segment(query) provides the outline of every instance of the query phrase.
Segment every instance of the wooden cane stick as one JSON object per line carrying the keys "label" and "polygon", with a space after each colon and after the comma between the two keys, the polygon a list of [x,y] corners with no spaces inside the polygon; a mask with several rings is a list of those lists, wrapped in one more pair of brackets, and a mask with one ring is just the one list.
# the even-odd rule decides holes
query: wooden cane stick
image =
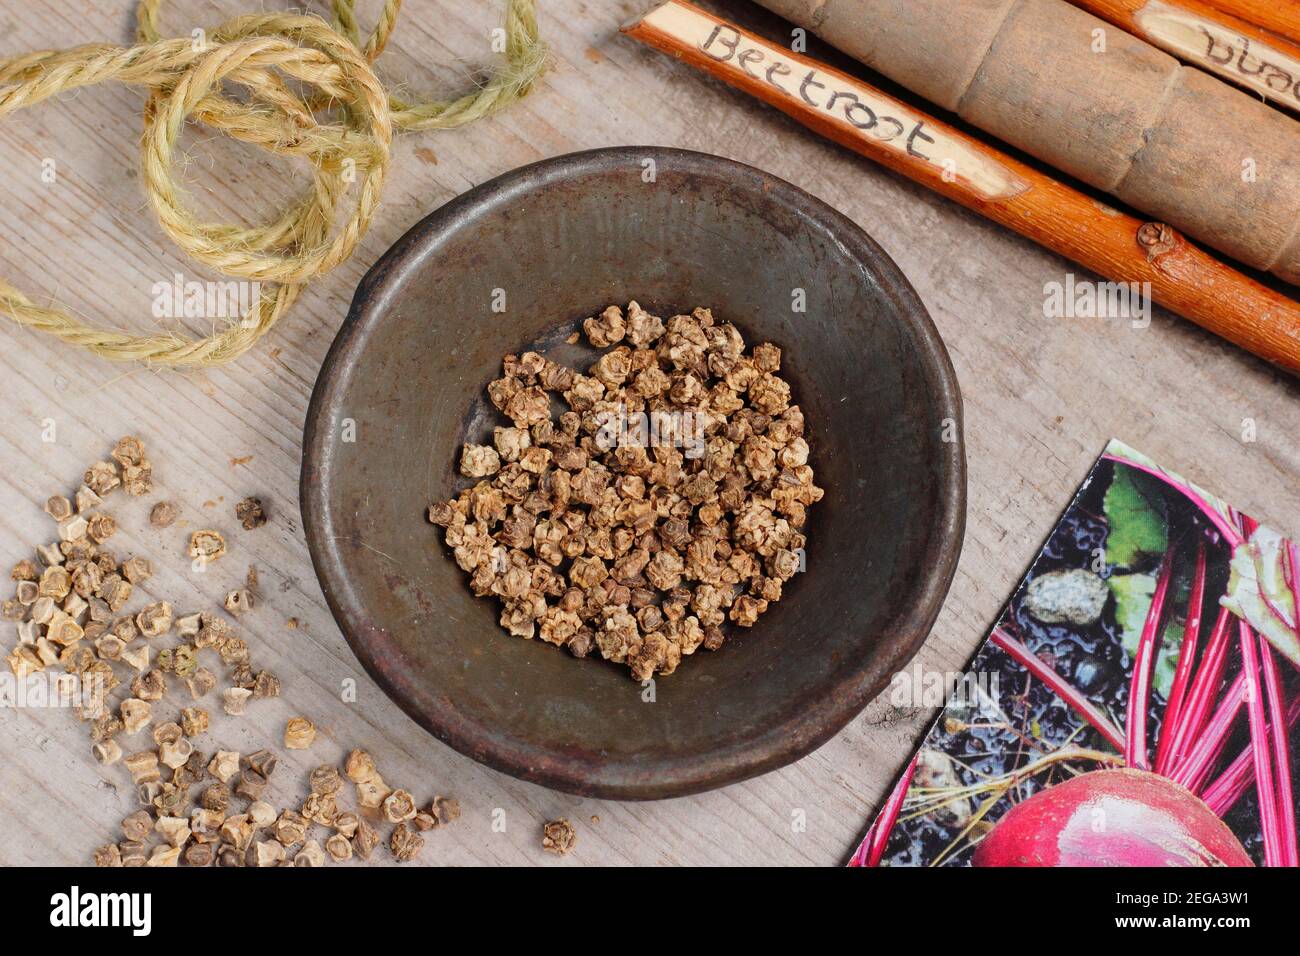
{"label": "wooden cane stick", "polygon": [[1300,112],[1300,45],[1272,34],[1246,21],[1223,12],[1199,0],[1070,0],[1075,4],[1187,62],[1200,67],[1291,111]]}
{"label": "wooden cane stick", "polygon": [[1224,12],[1264,28],[1295,43],[1300,43],[1300,5],[1293,0],[1208,0],[1212,6]]}
{"label": "wooden cane stick", "polygon": [[1185,65],[1153,45],[1064,0],[756,0],[761,5],[795,23],[919,96],[955,114],[985,133],[1181,232],[1232,260],[1300,286],[1300,166],[1293,161],[1300,144],[1300,122],[1201,69]]}
{"label": "wooden cane stick", "polygon": [[1163,223],[1145,222],[1108,206],[842,72],[749,33],[682,0],[670,0],[622,27],[624,32],[782,110],[812,130],[919,183],[1116,282],[1149,283],[1152,299],[1220,336],[1294,373],[1300,373],[1300,305],[1207,254]]}

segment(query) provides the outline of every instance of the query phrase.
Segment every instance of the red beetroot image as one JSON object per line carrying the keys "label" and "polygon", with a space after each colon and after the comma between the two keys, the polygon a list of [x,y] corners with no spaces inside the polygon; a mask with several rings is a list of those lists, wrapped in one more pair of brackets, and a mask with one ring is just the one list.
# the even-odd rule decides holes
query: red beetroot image
{"label": "red beetroot image", "polygon": [[1297,866],[1294,726],[1300,715],[1300,547],[1118,442],[1112,442],[1067,510],[849,863],[855,866]]}

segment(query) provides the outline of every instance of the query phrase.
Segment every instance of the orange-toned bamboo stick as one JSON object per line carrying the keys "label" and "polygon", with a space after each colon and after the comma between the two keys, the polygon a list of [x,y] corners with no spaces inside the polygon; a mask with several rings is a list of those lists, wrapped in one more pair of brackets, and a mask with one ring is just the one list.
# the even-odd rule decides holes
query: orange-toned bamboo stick
{"label": "orange-toned bamboo stick", "polygon": [[624,26],[624,32],[775,106],[811,129],[922,184],[1115,282],[1149,283],[1154,300],[1224,338],[1294,373],[1300,373],[1300,303],[1272,290],[1194,246],[1165,224],[1143,221],[1112,208],[842,72],[744,31],[682,0],[670,0]]}
{"label": "orange-toned bamboo stick", "polygon": [[1208,0],[1212,6],[1224,12],[1257,25],[1294,42],[1300,43],[1300,4],[1292,0]]}
{"label": "orange-toned bamboo stick", "polygon": [[1200,67],[1292,111],[1300,112],[1300,45],[1283,38],[1199,0],[1070,0],[1073,4],[1109,21],[1186,62]]}

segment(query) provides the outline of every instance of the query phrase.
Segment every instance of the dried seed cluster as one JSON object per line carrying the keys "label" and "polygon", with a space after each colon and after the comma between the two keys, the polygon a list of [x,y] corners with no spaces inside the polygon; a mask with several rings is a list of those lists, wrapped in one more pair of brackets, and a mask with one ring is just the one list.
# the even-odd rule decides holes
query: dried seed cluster
{"label": "dried seed cluster", "polygon": [[[225,618],[209,611],[177,615],[168,601],[150,601],[132,612],[126,608],[135,588],[152,576],[151,564],[141,556],[119,561],[103,545],[116,531],[116,520],[102,508],[103,498],[120,486],[136,496],[150,492],[153,472],[139,438],[119,440],[110,460],[94,463],[72,501],[60,495],[46,501],[46,510],[59,525],[59,541],[36,549],[38,561],[19,561],[12,574],[17,594],[3,605],[4,617],[16,623],[20,642],[6,660],[20,679],[58,665],[64,669],[59,677],[82,685],[71,692],[78,716],[89,724],[93,755],[101,765],[120,764],[131,777],[141,808],[122,820],[122,838],[93,851],[99,866],[319,865],[370,856],[383,843],[396,861],[413,860],[425,845],[424,833],[454,821],[461,814],[457,800],[437,795],[421,809],[409,791],[388,787],[366,751],[352,750],[342,768],[323,764],[309,774],[309,793],[296,808],[275,808],[265,797],[279,758],[266,748],[245,756],[235,751],[202,752],[195,743],[211,731],[211,713],[197,704],[217,686],[217,675],[199,663],[200,651],[219,655],[231,683],[221,694],[226,713],[241,714],[248,701],[280,695],[280,680],[266,670],[254,671],[248,644]],[[284,727],[285,748],[305,751],[315,742],[316,726],[306,717],[294,717]],[[203,530],[192,536],[191,556],[211,561],[226,553],[226,541],[217,531]],[[185,684],[189,699],[170,720],[160,714],[173,680]],[[151,511],[150,524],[166,528],[175,521],[176,507],[161,501]],[[345,778],[354,784],[356,812],[338,807]],[[256,590],[256,571],[250,567],[245,592]],[[171,647],[157,647],[166,635],[180,640]],[[116,664],[128,668],[124,681],[117,678]],[[132,739],[147,730],[152,743]],[[378,827],[392,825],[385,838]],[[87,685],[100,691],[87,697]]]}
{"label": "dried seed cluster", "polygon": [[[419,810],[408,792],[386,788],[367,753],[356,749],[347,757],[345,772],[355,785],[359,813],[338,807],[344,778],[338,766],[321,765],[308,775],[309,793],[297,808],[277,808],[263,797],[279,760],[267,749],[243,757],[238,752],[218,750],[209,761],[192,750],[179,771],[186,775],[183,794],[131,814],[121,822],[124,840],[99,847],[93,855],[97,866],[134,866],[316,866],[358,858],[369,859],[377,846],[384,842],[399,863],[413,859],[424,846],[423,832],[445,825],[459,817],[459,804],[453,799],[436,796],[426,809]],[[127,758],[126,765],[141,788],[161,778],[162,748],[157,752],[142,752]],[[173,724],[155,730],[155,740],[182,741],[182,729]],[[385,842],[375,824],[386,821],[395,824]],[[194,787],[200,788],[195,802],[189,794]],[[161,841],[149,845],[155,833]]]}
{"label": "dried seed cluster", "polygon": [[235,505],[235,515],[245,530],[253,530],[266,524],[267,518],[262,501],[256,497],[251,496],[242,500]]}
{"label": "dried seed cluster", "polygon": [[548,852],[563,856],[572,851],[576,844],[577,838],[576,829],[570,821],[565,818],[543,824],[542,848]]}
{"label": "dried seed cluster", "polygon": [[[145,641],[169,629],[173,613],[166,601],[149,604],[133,614],[125,609],[135,589],[152,575],[151,561],[138,555],[121,561],[105,544],[117,531],[116,521],[103,507],[105,498],[119,488],[136,497],[151,492],[153,470],[140,439],[128,436],[118,442],[109,460],[98,461],[85,471],[83,482],[71,499],[60,494],[48,498],[44,509],[58,525],[58,541],[36,548],[36,560],[22,560],[11,571],[16,593],[2,604],[3,617],[17,624],[18,644],[6,654],[6,663],[19,679],[55,666],[62,667],[59,684],[75,697],[77,686],[99,689],[98,698],[78,705],[79,716],[93,721],[104,717],[104,697],[120,684],[112,665],[120,661],[137,672],[147,670],[150,648]],[[106,744],[95,753],[106,763],[116,759],[114,749]]]}
{"label": "dried seed cluster", "polygon": [[[18,678],[61,665],[78,716],[89,723],[93,755],[100,764],[121,764],[130,776],[142,808],[122,821],[123,840],[97,848],[94,861],[103,866],[233,865],[317,865],[344,855],[339,838],[365,857],[381,839],[373,826],[337,808],[338,768],[321,767],[311,775],[311,793],[299,809],[275,810],[262,799],[278,759],[267,749],[245,756],[220,749],[209,758],[194,745],[210,728],[210,713],[196,704],[217,686],[217,676],[198,662],[201,650],[220,656],[232,684],[222,694],[227,713],[242,713],[247,700],[279,696],[280,682],[271,672],[253,670],[248,642],[220,615],[206,612],[176,615],[169,601],[148,602],[132,613],[126,608],[135,588],[151,577],[150,561],[136,556],[119,562],[104,544],[116,531],[116,521],[101,505],[118,486],[137,496],[150,492],[153,472],[140,439],[128,436],[117,443],[111,458],[91,465],[73,499],[51,496],[44,508],[59,525],[59,541],[36,549],[38,561],[22,560],[12,571],[17,594],[3,605],[4,617],[17,623],[19,644],[6,658]],[[459,812],[454,802],[438,797],[428,809],[411,816],[413,827],[428,829],[454,818]],[[227,552],[221,534],[206,530],[193,535],[191,555],[210,561]],[[174,720],[163,720],[158,713],[168,695],[171,678],[184,684],[194,705],[182,707]],[[286,725],[285,745],[302,750],[313,744],[315,725],[297,717]],[[152,508],[150,523],[164,528],[174,522],[175,508],[163,501]],[[309,836],[313,824],[332,828],[324,848]],[[410,838],[396,837],[404,859],[419,849]],[[160,638],[171,635],[181,642],[154,652]],[[151,727],[152,745],[130,740]],[[248,801],[243,813],[234,812],[234,800]],[[118,677],[115,664],[128,668],[124,680]],[[256,586],[256,573],[250,568],[248,589]]]}
{"label": "dried seed cluster", "polygon": [[[503,358],[504,375],[487,386],[491,401],[513,424],[495,429],[493,445],[464,445],[460,473],[479,480],[450,501],[436,503],[429,509],[476,595],[501,599],[501,626],[513,635],[564,646],[580,658],[596,649],[604,659],[626,664],[638,681],[673,672],[685,655],[722,646],[724,621],[748,628],[781,596],[783,585],[801,568],[807,508],[823,497],[810,466],[803,415],[780,375],[781,349],[765,342],[748,353],[739,330],[702,309],[664,321],[630,302],[626,312],[615,305],[583,323],[590,344],[606,350],[584,375],[533,352]],[[560,396],[569,408],[554,419],[550,397]]]}

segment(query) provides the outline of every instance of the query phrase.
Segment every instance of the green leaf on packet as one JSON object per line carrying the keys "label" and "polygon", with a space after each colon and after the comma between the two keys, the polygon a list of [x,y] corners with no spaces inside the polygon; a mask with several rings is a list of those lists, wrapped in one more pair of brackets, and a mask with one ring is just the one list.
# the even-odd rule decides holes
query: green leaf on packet
{"label": "green leaf on packet", "polygon": [[1103,507],[1109,530],[1106,541],[1106,562],[1117,567],[1129,568],[1135,565],[1142,556],[1164,554],[1168,545],[1168,532],[1160,496],[1146,494],[1136,471],[1116,466],[1110,487],[1106,491]]}

